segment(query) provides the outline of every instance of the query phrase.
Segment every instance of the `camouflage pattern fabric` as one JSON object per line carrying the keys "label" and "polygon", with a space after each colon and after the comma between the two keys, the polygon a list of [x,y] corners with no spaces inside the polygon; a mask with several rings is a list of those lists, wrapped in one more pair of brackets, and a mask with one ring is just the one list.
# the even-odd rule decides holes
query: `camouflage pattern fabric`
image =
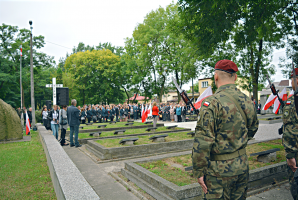
{"label": "camouflage pattern fabric", "polygon": [[282,119],[283,117],[283,146],[285,147],[286,155],[287,158],[294,158],[296,151],[297,153],[298,147],[298,117],[296,111],[294,100],[294,96],[291,96],[286,102],[285,106],[283,108],[283,114]]}
{"label": "camouflage pattern fabric", "polygon": [[[290,190],[294,200],[298,200],[298,193],[297,195],[298,190],[298,186],[294,179],[294,173],[290,167],[288,165],[287,168],[287,172],[289,180],[290,186]],[[298,155],[296,152],[294,159],[295,157],[296,162],[296,166],[298,166]]]}
{"label": "camouflage pattern fabric", "polygon": [[208,189],[208,193],[204,195],[204,199],[209,199],[207,200],[213,199],[232,200],[245,200],[247,195],[247,186],[249,174],[248,175],[248,172],[243,174],[235,176],[227,177],[216,177],[207,175],[204,177],[204,181]]}
{"label": "camouflage pattern fabric", "polygon": [[[294,158],[296,159],[296,166],[298,166],[298,151],[297,153],[298,147],[298,117],[296,111],[294,100],[294,96],[291,96],[286,102],[285,106],[283,108],[283,136],[282,141],[285,148],[286,153],[286,157],[289,159]],[[288,174],[289,182],[291,186],[291,193],[294,199],[298,200],[297,193],[297,185],[294,180],[294,173],[289,166],[287,166],[287,170]]]}
{"label": "camouflage pattern fabric", "polygon": [[[210,155],[219,154],[227,154],[235,152],[246,147],[248,140],[253,138],[258,129],[259,122],[257,118],[255,107],[251,99],[238,90],[234,84],[228,84],[220,87],[214,94],[203,101],[200,111],[199,119],[197,123],[192,154],[194,177],[198,178],[206,175],[223,178],[224,177],[232,177],[240,175],[248,174],[249,170],[248,163],[248,159],[246,154],[232,159],[220,161],[215,161],[210,159]],[[247,117],[247,126],[246,126],[242,116],[235,105],[230,98],[221,93],[221,90],[233,96],[237,100]]]}

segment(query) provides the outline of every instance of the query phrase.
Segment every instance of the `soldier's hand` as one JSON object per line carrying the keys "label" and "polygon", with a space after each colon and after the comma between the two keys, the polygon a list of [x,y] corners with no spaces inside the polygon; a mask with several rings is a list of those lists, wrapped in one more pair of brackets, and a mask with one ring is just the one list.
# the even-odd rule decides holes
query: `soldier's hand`
{"label": "soldier's hand", "polygon": [[293,159],[287,159],[287,163],[290,168],[291,168],[293,172],[295,172],[297,168],[296,166],[296,162],[295,158],[291,158]]}
{"label": "soldier's hand", "polygon": [[199,178],[198,177],[198,182],[201,186],[203,190],[204,193],[207,194],[207,187],[204,182],[204,176],[203,176]]}

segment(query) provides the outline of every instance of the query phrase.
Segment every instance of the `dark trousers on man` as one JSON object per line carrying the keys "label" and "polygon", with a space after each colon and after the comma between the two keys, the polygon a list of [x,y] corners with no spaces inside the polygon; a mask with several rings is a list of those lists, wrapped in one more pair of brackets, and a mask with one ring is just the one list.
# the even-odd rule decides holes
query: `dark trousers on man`
{"label": "dark trousers on man", "polygon": [[105,116],[105,122],[108,122],[108,116]]}
{"label": "dark trousers on man", "polygon": [[100,124],[102,120],[101,117],[102,116],[98,117],[98,121]]}
{"label": "dark trousers on man", "polygon": [[120,115],[116,115],[116,117],[115,121],[118,122],[119,116]]}
{"label": "dark trousers on man", "polygon": [[134,120],[137,120],[137,112],[134,112],[133,114],[134,116]]}
{"label": "dark trousers on man", "polygon": [[[80,145],[78,141],[78,137],[79,127],[78,125],[76,126],[70,126],[70,146],[75,146],[73,145],[78,146]],[[73,141],[73,134],[75,134],[75,144]]]}
{"label": "dark trousers on man", "polygon": [[182,120],[181,115],[177,115],[178,121],[178,122],[182,122]]}
{"label": "dark trousers on man", "polygon": [[65,143],[65,139],[66,129],[62,128],[61,131],[60,143],[62,147]]}
{"label": "dark trousers on man", "polygon": [[166,112],[162,113],[162,120],[165,121],[166,121],[166,113],[164,113]]}
{"label": "dark trousers on man", "polygon": [[88,123],[90,123],[92,118],[90,118],[92,117],[88,118]]}

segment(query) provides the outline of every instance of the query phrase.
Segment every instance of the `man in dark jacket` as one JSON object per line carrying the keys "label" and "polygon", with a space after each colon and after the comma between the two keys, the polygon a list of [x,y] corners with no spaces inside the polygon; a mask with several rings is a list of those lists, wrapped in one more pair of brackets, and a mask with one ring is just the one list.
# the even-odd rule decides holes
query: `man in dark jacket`
{"label": "man in dark jacket", "polygon": [[116,120],[117,123],[118,121],[119,114],[119,110],[118,106],[115,106]]}
{"label": "man in dark jacket", "polygon": [[29,120],[30,122],[30,127],[32,123],[32,108],[30,106],[28,113]]}
{"label": "man in dark jacket", "polygon": [[[79,114],[80,112],[76,106],[77,102],[74,98],[71,102],[71,106],[67,109],[67,117],[68,123],[70,127],[70,147],[77,146],[75,147],[80,147],[83,146],[79,144],[78,140],[78,136],[80,121],[80,116]],[[73,141],[73,133],[75,133],[75,144]]]}
{"label": "man in dark jacket", "polygon": [[185,122],[186,120],[186,111],[187,109],[184,103],[182,107],[181,106],[182,113],[181,117],[182,115],[182,122]]}

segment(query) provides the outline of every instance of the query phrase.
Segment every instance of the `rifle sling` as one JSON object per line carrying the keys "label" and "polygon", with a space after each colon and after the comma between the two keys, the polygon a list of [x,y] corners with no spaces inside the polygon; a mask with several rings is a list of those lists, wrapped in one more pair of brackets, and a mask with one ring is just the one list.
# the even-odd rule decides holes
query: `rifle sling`
{"label": "rifle sling", "polygon": [[237,108],[240,112],[244,120],[246,126],[247,128],[247,119],[246,115],[241,107],[234,97],[228,93],[224,92],[220,92],[222,93],[232,100],[234,104],[235,104]]}

